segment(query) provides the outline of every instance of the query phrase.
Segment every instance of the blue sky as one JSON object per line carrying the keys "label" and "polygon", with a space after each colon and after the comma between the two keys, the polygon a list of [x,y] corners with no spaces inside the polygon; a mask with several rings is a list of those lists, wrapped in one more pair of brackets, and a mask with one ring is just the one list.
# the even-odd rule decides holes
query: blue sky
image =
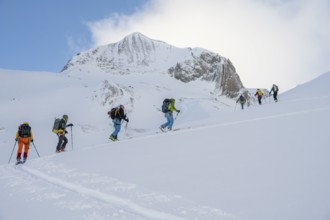
{"label": "blue sky", "polygon": [[[131,14],[147,0],[97,0],[93,1],[89,0],[58,0],[54,1],[44,0],[0,0],[0,25],[1,29],[0,40],[0,68],[20,70],[43,71],[59,72],[69,59],[80,49],[89,49],[91,45],[91,33],[85,23],[98,20],[116,13],[125,14]],[[74,40],[76,47],[72,47],[69,43],[70,39]]]}
{"label": "blue sky", "polygon": [[201,47],[219,54],[231,60],[240,76],[244,86],[251,88],[261,87],[268,88],[274,83],[279,84],[281,92],[312,79],[330,70],[330,0],[324,0],[103,0],[87,1],[59,0],[55,1],[39,0],[0,0],[0,68],[33,71],[44,71],[59,72],[69,59],[75,54],[97,46],[117,42],[126,36],[134,32],[139,32],[153,39],[157,39],[178,47]]}

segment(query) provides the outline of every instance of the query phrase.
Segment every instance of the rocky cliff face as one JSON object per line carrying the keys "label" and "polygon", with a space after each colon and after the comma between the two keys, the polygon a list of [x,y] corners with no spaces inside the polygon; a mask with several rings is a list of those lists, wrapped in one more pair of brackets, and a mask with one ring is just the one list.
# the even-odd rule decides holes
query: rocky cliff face
{"label": "rocky cliff face", "polygon": [[201,53],[200,56],[176,64],[175,67],[171,67],[168,71],[170,75],[174,76],[175,78],[184,82],[188,82],[200,79],[206,81],[215,82],[215,91],[221,95],[225,95],[231,98],[238,96],[240,91],[244,88],[236,71],[234,66],[229,60],[218,55],[210,52],[204,51],[206,52]]}
{"label": "rocky cliff face", "polygon": [[195,80],[203,80],[215,83],[215,92],[220,95],[224,95],[231,98],[237,97],[240,92],[244,88],[234,67],[230,60],[212,52],[199,48],[177,48],[163,42],[151,39],[139,33],[133,33],[119,42],[100,47],[84,52],[78,54],[71,59],[64,67],[61,72],[76,70],[87,72],[95,68],[107,73],[116,74],[145,73],[160,74],[158,73],[167,74],[183,82],[188,83]]}

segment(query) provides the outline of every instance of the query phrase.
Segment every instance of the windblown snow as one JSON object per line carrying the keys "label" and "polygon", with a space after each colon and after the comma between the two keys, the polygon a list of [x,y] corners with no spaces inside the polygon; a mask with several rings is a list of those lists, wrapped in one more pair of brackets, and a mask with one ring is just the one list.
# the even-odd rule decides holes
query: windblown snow
{"label": "windblown snow", "polygon": [[[68,220],[149,219],[252,220],[326,220],[330,219],[330,168],[328,136],[330,125],[330,93],[328,88],[330,73],[279,95],[279,102],[275,103],[271,98],[264,99],[262,105],[253,104],[243,110],[232,100],[213,94],[214,84],[200,81],[184,83],[163,74],[147,74],[113,75],[97,72],[86,74],[80,72],[55,74],[56,73],[0,70],[2,92],[0,98],[0,164],[0,193],[1,197],[0,220],[19,220],[23,219],[46,220]],[[22,122],[30,122],[34,135],[34,144],[30,148],[28,160],[24,165],[14,165],[17,146],[14,139],[17,128]],[[75,125],[67,135],[69,142],[65,153],[55,154],[57,138],[51,131],[54,119],[69,114],[69,122]],[[108,138],[113,129],[112,123],[107,114],[110,108],[120,104],[125,105],[130,122],[123,124],[118,142],[111,142]],[[163,99],[169,97],[176,98],[176,107],[181,110],[174,123],[176,131],[161,133],[158,128],[166,120],[160,110]]]}

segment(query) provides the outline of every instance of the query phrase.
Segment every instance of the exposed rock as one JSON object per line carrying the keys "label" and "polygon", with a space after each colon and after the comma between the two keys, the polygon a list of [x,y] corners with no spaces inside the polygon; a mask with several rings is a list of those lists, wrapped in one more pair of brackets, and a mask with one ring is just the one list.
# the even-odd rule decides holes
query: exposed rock
{"label": "exposed rock", "polygon": [[173,77],[183,82],[188,83],[197,80],[203,80],[215,83],[214,92],[220,95],[224,95],[231,98],[237,97],[244,87],[233,65],[230,60],[212,52],[199,48],[177,48],[161,41],[151,39],[139,33],[133,33],[117,43],[110,44],[77,54],[64,66],[61,72],[69,71],[73,69],[79,69],[80,71],[91,72],[89,68],[95,68],[106,73],[117,74],[143,73],[164,74],[169,74]]}

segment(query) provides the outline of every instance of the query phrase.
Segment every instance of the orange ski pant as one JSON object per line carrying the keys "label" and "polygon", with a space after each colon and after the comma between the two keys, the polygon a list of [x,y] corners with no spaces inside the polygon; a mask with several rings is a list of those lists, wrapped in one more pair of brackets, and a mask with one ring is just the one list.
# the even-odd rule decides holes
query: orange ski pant
{"label": "orange ski pant", "polygon": [[24,145],[24,156],[22,157],[27,158],[29,149],[29,145],[30,139],[29,137],[20,137],[18,141],[18,148],[17,155],[17,159],[20,159],[21,157],[22,152],[23,148]]}

